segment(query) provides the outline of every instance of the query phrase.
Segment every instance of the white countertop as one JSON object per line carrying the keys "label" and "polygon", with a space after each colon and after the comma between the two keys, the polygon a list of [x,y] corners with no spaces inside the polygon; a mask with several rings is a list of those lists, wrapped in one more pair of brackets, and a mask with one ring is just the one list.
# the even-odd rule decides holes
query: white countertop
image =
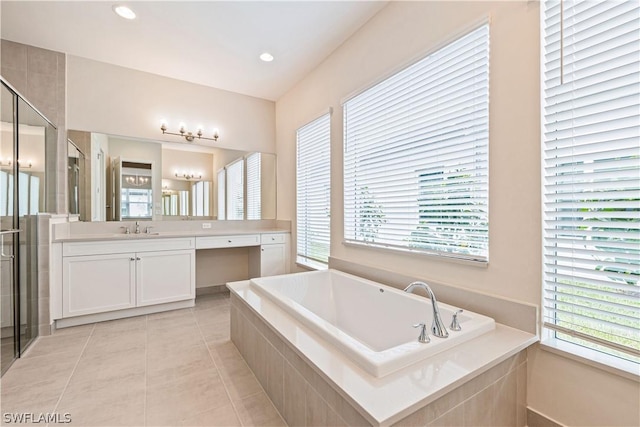
{"label": "white countertop", "polygon": [[499,324],[494,330],[428,359],[381,378],[375,378],[364,371],[339,351],[330,347],[320,338],[297,322],[268,299],[250,289],[249,281],[228,283],[228,288],[247,303],[285,337],[288,342],[309,359],[315,367],[330,379],[367,413],[367,417],[372,423],[387,426],[396,422],[505,360],[538,341],[538,336]]}
{"label": "white countertop", "polygon": [[209,230],[205,229],[201,230],[169,231],[155,231],[148,234],[142,232],[138,234],[134,233],[127,234],[123,233],[107,233],[81,234],[61,236],[56,236],[52,242],[72,242],[95,241],[121,241],[141,239],[175,238],[186,237],[207,237],[239,235],[248,235],[278,233],[290,233],[290,230],[273,228],[275,229],[267,229],[253,230],[241,229]]}

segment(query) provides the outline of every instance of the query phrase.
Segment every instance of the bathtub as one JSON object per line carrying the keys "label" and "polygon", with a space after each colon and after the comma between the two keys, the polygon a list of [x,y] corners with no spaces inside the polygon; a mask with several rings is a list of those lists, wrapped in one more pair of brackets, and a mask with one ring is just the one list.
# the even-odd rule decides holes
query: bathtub
{"label": "bathtub", "polygon": [[492,318],[466,311],[458,316],[462,331],[452,331],[448,327],[451,322],[453,313],[459,309],[440,302],[439,307],[442,318],[449,331],[449,338],[439,338],[430,334],[431,342],[426,344],[418,342],[419,330],[412,326],[418,323],[425,323],[430,331],[432,319],[432,308],[430,300],[422,296],[406,293],[397,289],[332,269],[252,279],[249,287],[273,302],[303,325],[338,349],[365,371],[375,377],[382,377],[493,330],[496,324]]}

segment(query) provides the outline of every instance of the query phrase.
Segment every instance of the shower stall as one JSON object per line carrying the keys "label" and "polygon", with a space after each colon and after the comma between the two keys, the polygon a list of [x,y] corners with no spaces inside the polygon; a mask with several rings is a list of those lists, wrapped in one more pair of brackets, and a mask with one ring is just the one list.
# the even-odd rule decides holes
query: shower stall
{"label": "shower stall", "polygon": [[0,370],[2,375],[19,355],[21,355],[38,335],[38,241],[38,214],[46,212],[47,193],[55,190],[47,188],[54,180],[46,180],[46,175],[56,172],[46,167],[47,162],[55,162],[48,153],[56,147],[57,129],[2,78],[0,101],[0,328]]}

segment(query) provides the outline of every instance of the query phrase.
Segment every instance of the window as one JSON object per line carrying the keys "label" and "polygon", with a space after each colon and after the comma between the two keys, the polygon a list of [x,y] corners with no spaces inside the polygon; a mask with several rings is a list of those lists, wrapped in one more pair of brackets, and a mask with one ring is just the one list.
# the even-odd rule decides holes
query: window
{"label": "window", "polygon": [[217,190],[218,191],[217,196],[218,203],[217,210],[217,219],[222,220],[226,220],[226,170],[223,168],[217,172],[217,177],[218,181]]}
{"label": "window", "polygon": [[297,130],[297,222],[297,261],[305,264],[328,263],[330,244],[330,114],[328,113]]}
{"label": "window", "polygon": [[246,157],[247,179],[247,220],[261,220],[261,214],[261,153],[252,153]]}
{"label": "window", "polygon": [[393,249],[416,251],[486,262],[488,257],[488,117],[489,28],[486,24],[432,53],[425,58],[344,103],[344,175],[345,241],[354,243]]}
{"label": "window", "polygon": [[544,324],[550,337],[628,360],[640,363],[640,4],[636,1],[556,1],[544,1],[542,10],[543,48],[543,106],[544,290]]}
{"label": "window", "polygon": [[191,185],[191,189],[192,201],[192,216],[210,216],[211,183],[207,181],[200,181]]}
{"label": "window", "polygon": [[226,214],[226,219],[231,220],[244,220],[244,159],[240,159],[226,166],[226,205],[227,209]]}

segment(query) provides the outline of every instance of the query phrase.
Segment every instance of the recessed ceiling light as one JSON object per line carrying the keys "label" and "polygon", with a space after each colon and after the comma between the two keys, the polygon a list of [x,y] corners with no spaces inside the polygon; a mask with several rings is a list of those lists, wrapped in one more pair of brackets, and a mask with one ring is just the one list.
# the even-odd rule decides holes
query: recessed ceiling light
{"label": "recessed ceiling light", "polygon": [[265,62],[269,62],[273,61],[274,58],[273,55],[267,52],[265,52],[260,55],[260,59]]}
{"label": "recessed ceiling light", "polygon": [[123,5],[114,5],[113,8],[114,12],[121,17],[130,20],[136,19],[136,15],[134,11],[127,6]]}

